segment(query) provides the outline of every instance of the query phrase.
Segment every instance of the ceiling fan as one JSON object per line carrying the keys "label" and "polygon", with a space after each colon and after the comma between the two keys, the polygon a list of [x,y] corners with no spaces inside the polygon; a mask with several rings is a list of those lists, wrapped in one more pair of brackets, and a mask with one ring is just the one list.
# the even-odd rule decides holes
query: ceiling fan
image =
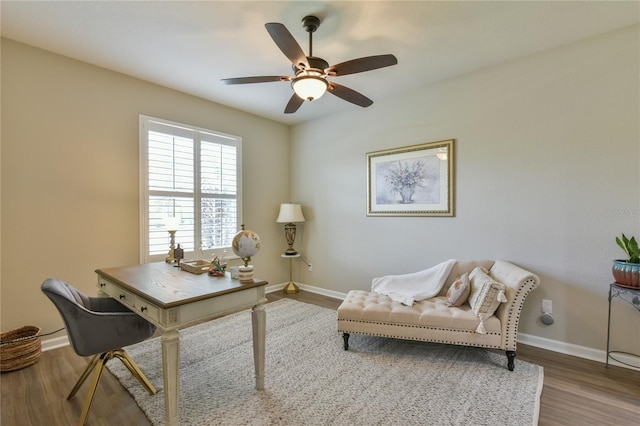
{"label": "ceiling fan", "polygon": [[285,81],[290,81],[294,92],[283,112],[287,114],[296,112],[305,100],[311,101],[320,98],[326,91],[342,99],[362,107],[367,107],[373,104],[372,100],[352,89],[329,80],[328,77],[336,77],[368,71],[397,64],[397,58],[391,54],[378,55],[358,58],[330,66],[323,58],[313,56],[312,34],[317,30],[320,24],[320,19],[315,16],[307,16],[302,19],[303,28],[309,33],[309,56],[305,55],[302,49],[284,25],[280,23],[266,23],[265,27],[275,43],[291,62],[295,76],[265,76],[230,78],[220,80],[226,84],[242,84]]}

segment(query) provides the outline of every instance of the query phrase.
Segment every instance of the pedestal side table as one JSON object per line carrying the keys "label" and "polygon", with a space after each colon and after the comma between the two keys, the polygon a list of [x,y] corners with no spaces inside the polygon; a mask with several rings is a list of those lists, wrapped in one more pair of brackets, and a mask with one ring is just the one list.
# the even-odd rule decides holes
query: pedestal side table
{"label": "pedestal side table", "polygon": [[293,281],[292,275],[293,261],[294,258],[299,258],[301,255],[298,253],[294,255],[290,255],[282,254],[281,257],[289,259],[289,281],[282,291],[287,294],[293,294],[298,293],[299,289],[297,285]]}

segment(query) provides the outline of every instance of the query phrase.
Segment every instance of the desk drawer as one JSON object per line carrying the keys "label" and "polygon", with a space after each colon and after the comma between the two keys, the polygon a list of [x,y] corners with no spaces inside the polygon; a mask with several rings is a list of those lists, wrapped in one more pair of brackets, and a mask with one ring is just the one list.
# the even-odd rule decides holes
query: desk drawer
{"label": "desk drawer", "polygon": [[159,308],[142,299],[138,297],[135,297],[135,306],[133,309],[142,316],[147,318],[155,322],[159,321],[160,317]]}
{"label": "desk drawer", "polygon": [[98,286],[99,291],[105,293],[109,296],[118,300],[125,305],[133,309],[135,306],[135,299],[134,295],[116,286],[110,282],[100,278]]}
{"label": "desk drawer", "polygon": [[130,293],[121,289],[117,289],[117,295],[111,296],[117,299],[122,303],[130,307],[134,307],[135,305],[135,300],[134,296]]}

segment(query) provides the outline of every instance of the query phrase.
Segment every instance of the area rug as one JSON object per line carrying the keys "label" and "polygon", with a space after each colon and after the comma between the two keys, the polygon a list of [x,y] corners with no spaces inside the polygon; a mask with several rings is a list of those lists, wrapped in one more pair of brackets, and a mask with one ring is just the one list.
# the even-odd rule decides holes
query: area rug
{"label": "area rug", "polygon": [[[350,336],[350,349],[344,352],[341,335],[337,332],[336,311],[287,299],[266,304],[267,320],[265,390],[255,391],[250,310],[185,329],[181,333],[180,372],[180,424],[189,425],[530,425],[537,424],[543,373],[542,367],[516,359],[515,371],[511,372],[506,368],[506,355],[482,349],[355,335]],[[154,425],[163,425],[165,416],[160,339],[156,338],[125,348],[160,392],[151,397],[119,362],[111,361],[107,367],[131,394]]]}

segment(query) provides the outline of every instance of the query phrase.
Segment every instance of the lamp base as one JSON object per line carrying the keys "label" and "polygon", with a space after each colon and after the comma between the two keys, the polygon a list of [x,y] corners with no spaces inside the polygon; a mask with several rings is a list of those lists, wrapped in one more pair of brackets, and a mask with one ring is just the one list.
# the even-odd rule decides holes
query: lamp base
{"label": "lamp base", "polygon": [[242,283],[248,283],[253,282],[254,273],[254,269],[252,265],[247,265],[249,266],[241,266],[238,268],[239,274],[239,282]]}
{"label": "lamp base", "polygon": [[299,287],[292,281],[291,281],[284,287],[283,292],[286,294],[294,294],[299,292]]}
{"label": "lamp base", "polygon": [[298,254],[298,252],[294,249],[290,247],[286,250],[285,249],[284,255],[289,256],[294,256]]}

